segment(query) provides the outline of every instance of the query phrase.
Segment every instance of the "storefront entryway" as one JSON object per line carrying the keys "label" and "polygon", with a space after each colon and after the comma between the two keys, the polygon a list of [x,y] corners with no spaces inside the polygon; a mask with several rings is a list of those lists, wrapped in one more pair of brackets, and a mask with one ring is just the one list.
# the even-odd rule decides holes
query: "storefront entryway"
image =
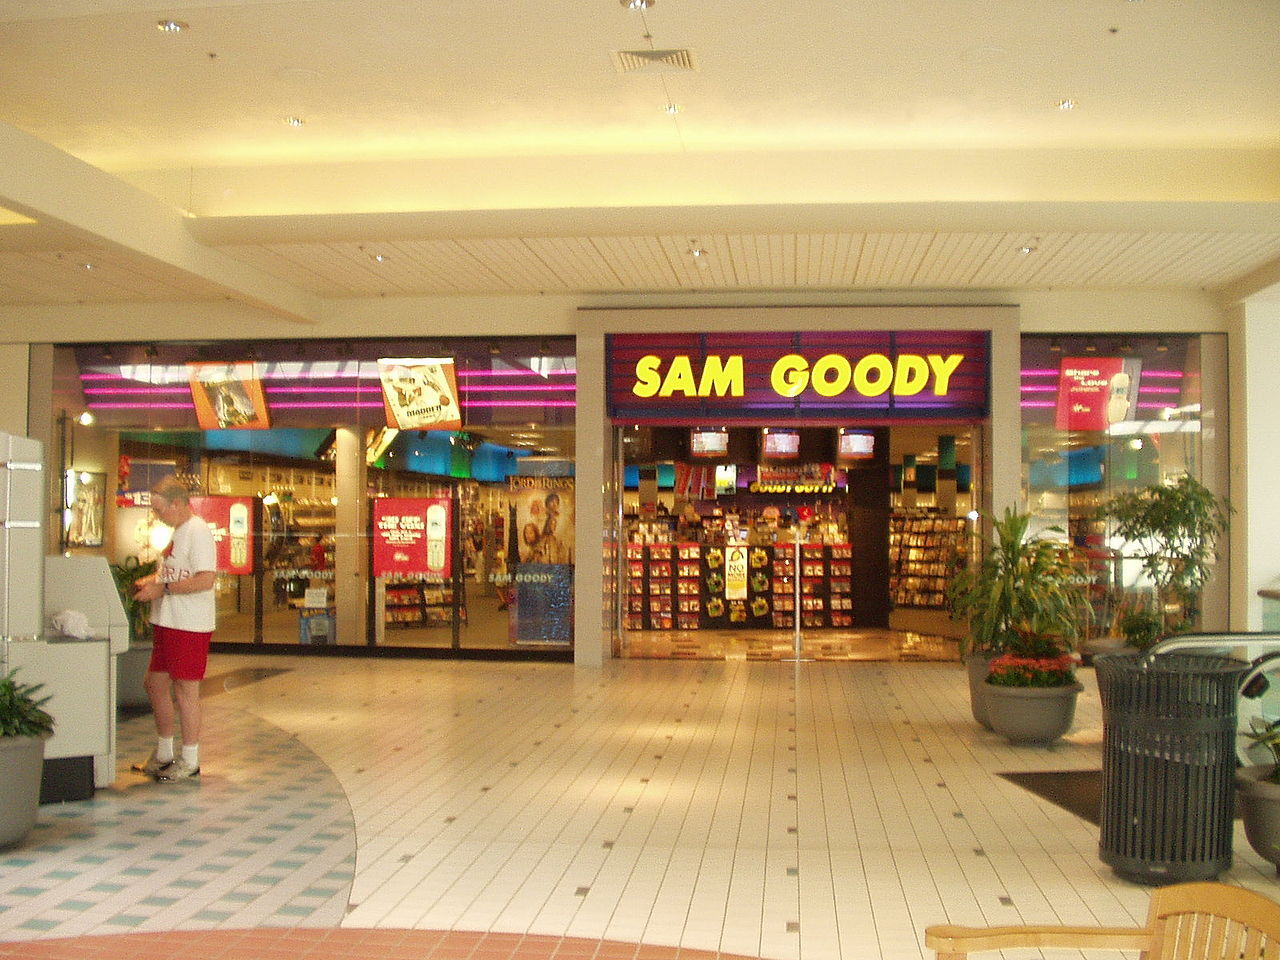
{"label": "storefront entryway", "polygon": [[745,424],[726,428],[630,425],[619,429],[617,447],[621,452],[622,495],[619,656],[639,658],[759,660],[959,660],[958,629],[944,606],[947,583],[967,562],[974,534],[975,462],[982,430],[960,423],[929,425],[776,428]]}

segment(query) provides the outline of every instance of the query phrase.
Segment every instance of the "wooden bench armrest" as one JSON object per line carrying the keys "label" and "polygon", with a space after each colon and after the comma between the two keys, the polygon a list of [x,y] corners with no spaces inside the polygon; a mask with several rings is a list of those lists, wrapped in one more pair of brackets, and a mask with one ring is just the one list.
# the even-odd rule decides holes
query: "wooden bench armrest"
{"label": "wooden bench armrest", "polygon": [[1146,950],[1150,948],[1151,934],[1146,928],[1069,926],[1014,926],[978,928],[948,925],[932,925],[925,930],[925,945],[942,957],[961,957],[972,952],[1000,950],[1019,948],[1045,948]]}

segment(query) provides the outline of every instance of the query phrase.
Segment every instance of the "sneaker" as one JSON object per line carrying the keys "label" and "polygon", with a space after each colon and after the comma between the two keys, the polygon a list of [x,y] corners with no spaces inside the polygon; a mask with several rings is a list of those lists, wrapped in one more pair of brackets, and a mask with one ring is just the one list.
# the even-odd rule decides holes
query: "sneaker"
{"label": "sneaker", "polygon": [[158,776],[174,762],[172,759],[167,761],[159,761],[154,748],[149,757],[145,762],[140,764],[136,763],[131,766],[131,770],[136,773],[140,773],[154,777]]}
{"label": "sneaker", "polygon": [[161,782],[169,782],[187,779],[199,776],[200,770],[199,766],[193,767],[180,757],[161,768],[160,772],[156,774],[156,779]]}

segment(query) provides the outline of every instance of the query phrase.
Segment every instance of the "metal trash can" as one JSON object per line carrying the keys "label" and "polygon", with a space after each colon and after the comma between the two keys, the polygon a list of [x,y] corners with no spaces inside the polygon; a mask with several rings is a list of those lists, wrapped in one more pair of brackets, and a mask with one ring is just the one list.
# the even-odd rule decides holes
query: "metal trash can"
{"label": "metal trash can", "polygon": [[1238,684],[1251,665],[1224,657],[1175,654],[1158,656],[1145,665],[1142,656],[1116,654],[1094,659],[1105,722],[1099,857],[1122,878],[1149,885],[1213,879],[1232,865],[1235,749]]}

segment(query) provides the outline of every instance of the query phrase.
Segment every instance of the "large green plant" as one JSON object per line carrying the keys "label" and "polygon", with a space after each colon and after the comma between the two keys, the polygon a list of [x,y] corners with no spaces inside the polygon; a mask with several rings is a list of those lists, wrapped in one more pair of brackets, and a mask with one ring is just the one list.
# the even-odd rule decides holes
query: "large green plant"
{"label": "large green plant", "polygon": [[960,573],[947,588],[947,603],[954,619],[969,619],[968,635],[964,644],[966,655],[973,652],[999,654],[1008,652],[1031,657],[1052,656],[1073,650],[1091,615],[1087,594],[1088,572],[1082,557],[1070,544],[1029,535],[1030,515],[1009,508],[992,524],[992,538],[978,563]]}
{"label": "large green plant", "polygon": [[16,669],[0,676],[0,737],[29,737],[46,736],[52,733],[54,720],[42,707],[49,701],[50,696],[38,697],[43,684],[26,684],[16,681]]}
{"label": "large green plant", "polygon": [[1233,510],[1227,501],[1219,498],[1200,482],[1189,476],[1183,476],[1173,483],[1156,485],[1116,495],[1099,508],[1098,516],[1112,524],[1114,534],[1128,542],[1131,555],[1140,560],[1155,589],[1156,601],[1147,618],[1158,620],[1157,637],[1188,630],[1198,616],[1200,595],[1212,572],[1216,542],[1229,529],[1229,518]]}

